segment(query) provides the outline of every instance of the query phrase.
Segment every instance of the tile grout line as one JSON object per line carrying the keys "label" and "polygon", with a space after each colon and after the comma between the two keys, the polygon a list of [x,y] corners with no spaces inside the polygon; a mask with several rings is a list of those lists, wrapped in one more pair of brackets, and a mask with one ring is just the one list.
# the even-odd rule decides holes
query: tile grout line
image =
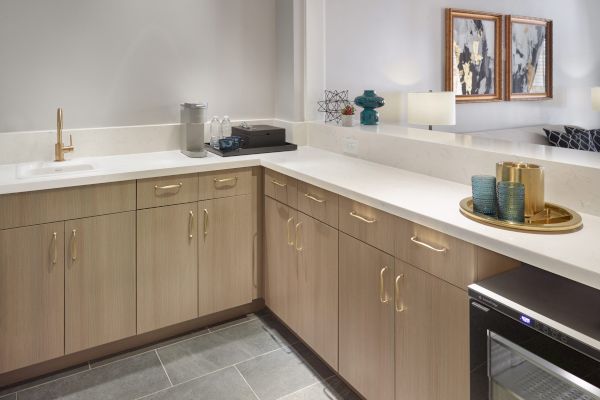
{"label": "tile grout line", "polygon": [[255,317],[255,318],[237,323],[224,327],[220,329],[216,329],[209,327],[207,328],[211,333],[220,332],[220,331],[235,327],[243,324],[255,321],[261,319],[257,317]]}
{"label": "tile grout line", "polygon": [[87,372],[91,369],[86,369],[84,370],[75,372],[71,374],[46,381],[32,386],[21,389],[11,393],[8,393],[6,396],[13,394],[16,394],[17,398],[19,397],[18,394],[25,391],[32,389],[37,388],[44,385],[64,379],[69,378],[82,373]]}
{"label": "tile grout line", "polygon": [[173,387],[173,384],[169,375],[167,372],[165,367],[159,355],[157,350],[155,349],[154,351],[160,363],[162,368],[166,375],[169,381],[171,387]]}
{"label": "tile grout line", "polygon": [[235,370],[237,371],[240,376],[249,388],[257,400],[260,400],[260,398],[249,383],[248,382],[236,365],[234,365]]}
{"label": "tile grout line", "polygon": [[322,382],[319,380],[316,381],[318,382],[315,382],[307,386],[301,388],[297,390],[290,393],[284,395],[276,399],[277,400],[284,400],[286,397],[291,396],[300,392],[304,390],[314,386]]}

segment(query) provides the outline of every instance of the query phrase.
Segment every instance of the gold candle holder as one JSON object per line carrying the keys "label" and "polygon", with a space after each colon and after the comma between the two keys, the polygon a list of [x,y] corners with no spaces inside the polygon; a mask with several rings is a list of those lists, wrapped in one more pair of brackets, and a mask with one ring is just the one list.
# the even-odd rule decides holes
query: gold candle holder
{"label": "gold candle holder", "polygon": [[544,175],[543,167],[533,164],[518,162],[520,163],[510,162],[500,162],[496,164],[496,174],[497,182],[506,181],[517,182],[522,183],[525,187],[525,217],[531,217],[545,210],[545,198]]}

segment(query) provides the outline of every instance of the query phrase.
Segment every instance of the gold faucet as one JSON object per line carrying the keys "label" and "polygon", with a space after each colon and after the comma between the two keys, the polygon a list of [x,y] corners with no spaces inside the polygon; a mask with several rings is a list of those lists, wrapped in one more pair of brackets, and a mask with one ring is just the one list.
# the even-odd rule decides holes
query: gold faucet
{"label": "gold faucet", "polygon": [[55,162],[65,161],[64,154],[66,152],[70,152],[74,151],[74,148],[72,140],[72,136],[70,134],[70,142],[69,146],[64,146],[62,138],[63,122],[63,115],[62,108],[57,108],[57,142],[55,145]]}

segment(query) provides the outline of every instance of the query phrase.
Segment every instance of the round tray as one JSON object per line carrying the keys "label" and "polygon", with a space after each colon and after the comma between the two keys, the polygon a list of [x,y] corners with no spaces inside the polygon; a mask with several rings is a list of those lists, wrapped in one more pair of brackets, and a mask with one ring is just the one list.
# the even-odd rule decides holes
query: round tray
{"label": "round tray", "polygon": [[565,233],[575,231],[581,228],[583,224],[581,216],[576,212],[567,208],[550,203],[546,203],[546,209],[532,217],[525,219],[525,223],[520,223],[508,221],[503,221],[491,216],[473,212],[473,204],[472,197],[464,198],[460,203],[460,210],[463,215],[477,222],[490,225],[519,231],[528,232]]}

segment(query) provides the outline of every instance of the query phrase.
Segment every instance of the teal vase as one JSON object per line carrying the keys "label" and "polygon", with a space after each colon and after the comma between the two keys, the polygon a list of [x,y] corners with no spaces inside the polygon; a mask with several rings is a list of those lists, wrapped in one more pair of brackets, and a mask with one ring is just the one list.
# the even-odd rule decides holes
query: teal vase
{"label": "teal vase", "polygon": [[354,101],[356,105],[363,108],[363,110],[360,115],[360,120],[361,124],[366,125],[379,125],[379,113],[374,109],[384,106],[385,102],[383,97],[377,96],[374,90],[364,90],[363,95],[356,97]]}

